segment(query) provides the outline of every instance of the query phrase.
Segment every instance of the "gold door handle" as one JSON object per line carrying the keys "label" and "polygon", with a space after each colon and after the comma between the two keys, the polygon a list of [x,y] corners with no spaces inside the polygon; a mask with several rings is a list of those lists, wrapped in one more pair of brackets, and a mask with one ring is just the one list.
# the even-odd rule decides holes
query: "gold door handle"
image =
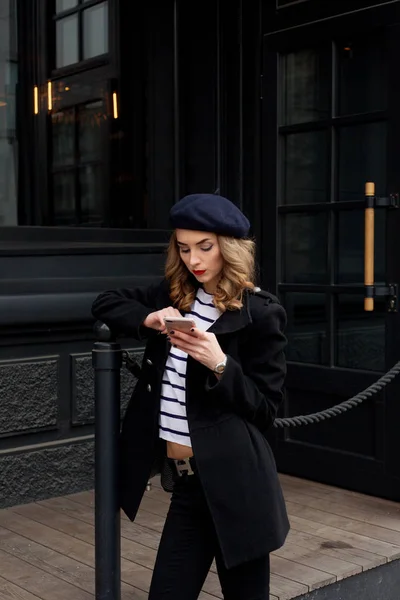
{"label": "gold door handle", "polygon": [[377,197],[375,194],[375,182],[367,182],[365,185],[365,244],[364,267],[364,287],[365,291],[364,302],[364,310],[370,312],[374,311],[374,297],[385,297],[388,302],[388,312],[397,312],[398,306],[398,283],[390,283],[385,285],[379,284],[375,284],[374,277],[374,260],[375,208],[381,208],[394,209],[400,207],[399,194],[392,194],[388,197]]}
{"label": "gold door handle", "polygon": [[375,210],[374,206],[375,192],[375,183],[371,182],[367,182],[365,185],[365,197],[366,201],[365,216],[365,243],[364,266],[364,283],[366,291],[371,290],[371,296],[366,295],[364,299],[364,311],[374,311],[374,305],[373,289],[374,283],[374,236],[375,230],[374,226],[375,220]]}

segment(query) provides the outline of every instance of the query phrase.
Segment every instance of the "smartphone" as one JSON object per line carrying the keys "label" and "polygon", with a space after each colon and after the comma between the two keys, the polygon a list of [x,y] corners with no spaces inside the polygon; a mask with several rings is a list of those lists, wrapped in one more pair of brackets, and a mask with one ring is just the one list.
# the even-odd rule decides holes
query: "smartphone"
{"label": "smartphone", "polygon": [[164,317],[164,321],[168,332],[176,330],[185,332],[189,332],[192,328],[196,327],[196,323],[193,319],[184,317]]}

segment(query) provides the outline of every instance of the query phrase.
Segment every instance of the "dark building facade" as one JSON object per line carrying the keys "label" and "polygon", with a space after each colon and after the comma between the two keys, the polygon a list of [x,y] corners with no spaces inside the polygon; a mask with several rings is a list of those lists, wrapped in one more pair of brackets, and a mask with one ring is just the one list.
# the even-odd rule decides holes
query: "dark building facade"
{"label": "dark building facade", "polygon": [[[387,298],[377,298],[374,312],[363,311],[364,183],[375,181],[378,195],[400,192],[400,88],[397,65],[400,58],[400,2],[371,0],[277,0],[184,2],[180,0],[149,0],[145,4],[118,0],[2,0],[0,14],[0,507],[87,488],[93,484],[94,407],[91,357],[93,322],[89,309],[94,298],[102,289],[146,284],[161,276],[168,231],[168,212],[173,203],[187,192],[219,190],[239,205],[251,219],[259,250],[260,285],[280,296],[288,312],[288,366],[287,397],[281,415],[312,413],[344,400],[376,381],[400,356],[400,318],[388,310]],[[400,382],[344,416],[316,425],[272,433],[278,468],[284,472],[393,499],[400,498],[400,439],[397,431],[400,420]],[[381,208],[375,211],[375,280],[378,285],[400,282],[400,210]],[[130,374],[122,371],[122,412],[135,381]],[[123,344],[140,355],[142,348],[128,339]]]}

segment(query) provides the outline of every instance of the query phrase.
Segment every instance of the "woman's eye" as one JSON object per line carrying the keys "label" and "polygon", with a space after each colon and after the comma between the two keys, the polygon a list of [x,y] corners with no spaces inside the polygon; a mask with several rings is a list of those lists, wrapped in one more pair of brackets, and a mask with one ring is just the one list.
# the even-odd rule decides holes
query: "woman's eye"
{"label": "woman's eye", "polygon": [[182,249],[181,247],[180,251],[181,253],[185,253],[185,254],[189,252],[189,249]]}
{"label": "woman's eye", "polygon": [[213,246],[209,246],[211,247],[203,248],[202,247],[202,251],[207,252],[211,250]]}

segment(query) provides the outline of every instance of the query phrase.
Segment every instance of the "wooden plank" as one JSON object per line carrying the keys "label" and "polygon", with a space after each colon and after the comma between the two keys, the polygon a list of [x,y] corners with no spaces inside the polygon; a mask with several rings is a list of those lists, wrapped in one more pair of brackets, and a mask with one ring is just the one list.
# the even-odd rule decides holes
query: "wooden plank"
{"label": "wooden plank", "polygon": [[72,598],[75,600],[93,600],[93,595],[42,570],[1,550],[0,551],[0,561],[2,572],[2,577],[6,576],[7,580],[44,600],[67,600]]}
{"label": "wooden plank", "polygon": [[271,556],[271,572],[292,581],[305,585],[308,591],[310,591],[336,582],[336,577],[332,575],[311,567],[306,566],[280,557],[273,553]]}
{"label": "wooden plank", "polygon": [[273,555],[286,559],[307,567],[311,567],[323,572],[334,576],[336,581],[362,572],[362,567],[339,558],[321,553],[319,549],[312,549],[296,545],[291,541],[283,546],[284,547],[274,552]]}
{"label": "wooden plank", "polygon": [[[76,522],[73,518],[65,514],[58,513],[46,507],[42,504],[37,504],[20,506],[3,512],[14,514],[15,519],[10,516],[6,519],[0,512],[0,525],[8,528],[19,533],[23,531],[26,520],[30,539],[36,540],[56,550],[62,545],[62,552],[87,564],[94,564],[94,526],[88,523],[79,522],[78,533],[75,528]],[[148,591],[156,555],[155,550],[146,547],[127,539],[121,539],[121,577],[123,581],[142,590]],[[217,592],[220,588],[218,577],[211,572],[204,585],[204,591],[217,596]],[[90,557],[84,554],[90,544]],[[76,540],[71,547],[71,538]],[[22,524],[17,518],[23,519]],[[37,523],[42,524],[38,529]]]}
{"label": "wooden plank", "polygon": [[[147,511],[159,516],[165,517],[168,511],[170,504],[171,494],[168,494],[159,488],[154,488],[150,491],[146,491],[143,496],[141,507]],[[94,509],[94,495],[89,491],[70,495],[67,497],[73,501],[84,506],[89,506]],[[124,518],[128,519],[124,513],[123,512]]]}
{"label": "wooden plank", "polygon": [[332,540],[338,542],[345,542],[354,548],[358,548],[369,551],[384,557],[390,561],[398,557],[398,548],[377,540],[372,540],[366,536],[356,534],[325,525],[303,518],[291,514],[290,519],[291,525],[293,529],[301,532],[314,534],[327,540]]}
{"label": "wooden plank", "polygon": [[[284,491],[287,500],[292,528],[285,546],[271,555],[271,600],[289,600],[308,591],[381,564],[400,556],[400,511],[399,506],[381,499],[375,504],[376,499],[330,487],[281,475]],[[132,524],[122,513],[121,526],[122,555],[125,567],[123,579],[125,585],[132,585],[132,564],[136,583],[140,574],[140,589],[146,591],[150,581],[140,572],[143,568],[150,577],[164,522],[170,503],[170,496],[161,489],[159,479],[155,478],[151,491],[145,493],[136,522]],[[17,507],[7,510],[54,530],[58,540],[59,532],[79,542],[94,545],[94,499],[93,490],[59,498],[55,498],[32,505]],[[208,600],[222,596],[214,564],[201,597]],[[55,552],[60,549],[53,546],[49,549]],[[64,549],[59,552],[68,556]],[[71,556],[69,560],[79,560]]]}
{"label": "wooden plank", "polygon": [[283,489],[288,485],[295,486],[299,489],[312,495],[318,494],[318,497],[331,497],[337,494],[343,502],[355,501],[361,505],[365,506],[369,506],[373,508],[380,507],[385,511],[398,510],[399,506],[397,502],[348,490],[313,481],[302,479],[288,475],[283,474],[279,474]]}
{"label": "wooden plank", "polygon": [[92,488],[91,490],[87,490],[85,491],[72,494],[69,494],[67,497],[72,500],[76,502],[80,502],[86,505],[89,503],[93,506],[94,506],[95,496],[94,491]]}
{"label": "wooden plank", "polygon": [[[86,506],[70,500],[70,496],[55,498],[37,503],[37,505],[45,507],[57,512],[57,514],[61,514],[61,519],[57,524],[56,514],[53,520],[53,526],[56,528],[62,526],[65,520],[65,528],[61,529],[68,533],[69,521],[62,518],[64,516],[71,517],[90,524],[94,526],[94,514],[93,509],[88,509]],[[121,520],[121,534],[122,538],[128,539],[141,544],[150,548],[157,549],[161,535],[160,533],[127,520]]]}
{"label": "wooden plank", "polygon": [[352,518],[398,531],[400,531],[400,506],[394,507],[388,503],[388,506],[375,502],[374,498],[365,497],[361,495],[358,497],[350,497],[340,492],[334,491],[330,494],[322,493],[317,489],[312,486],[308,486],[290,483],[284,485],[286,499],[292,501],[319,508]]}
{"label": "wooden plank", "polygon": [[[349,554],[347,554],[348,565],[344,564],[343,557],[337,556],[337,550],[335,555],[335,549],[325,556],[332,556],[332,564],[330,570],[325,561],[325,568],[327,573],[331,574],[340,579],[345,576],[349,576],[360,571],[360,567],[356,561],[360,562],[367,568],[371,568],[385,562],[386,558],[380,555],[376,555],[369,553],[363,556],[358,556],[350,555],[355,562],[349,561]],[[165,495],[168,499],[168,495],[155,486],[152,491],[147,493],[144,500],[144,505],[159,513],[159,514],[166,511],[157,504],[148,502],[146,506],[146,498],[152,494],[152,500],[158,500],[160,495]],[[310,567],[318,565],[312,565],[312,560],[306,556],[303,561],[298,554],[303,552],[300,549],[296,551],[298,562],[302,565]],[[88,503],[90,497],[87,493],[80,495],[79,499],[81,502]],[[288,546],[287,543],[282,551],[284,554],[281,556],[278,550],[277,556],[285,557]],[[316,553],[317,562],[325,559],[320,558],[322,553],[320,551]],[[350,548],[354,553],[358,550]],[[321,543],[329,541],[322,539]],[[361,549],[357,552],[367,552]],[[313,579],[310,586],[315,584]],[[335,559],[343,562],[335,562]]]}
{"label": "wooden plank", "polygon": [[336,541],[327,539],[314,535],[291,529],[284,547],[290,547],[294,544],[311,550],[315,550],[319,553],[346,561],[350,564],[356,564],[364,571],[386,563],[387,558],[358,548],[354,548],[342,541]]}
{"label": "wooden plank", "polygon": [[385,542],[391,547],[390,558],[400,558],[400,532],[394,531],[381,527],[330,513],[317,509],[287,501],[286,503],[289,515],[297,516],[339,529],[369,537],[372,543],[375,541]]}
{"label": "wooden plank", "polygon": [[[7,529],[28,539],[32,542],[36,542],[54,551],[58,552],[87,566],[93,567],[94,563],[94,545],[85,541],[80,540],[67,534],[49,527],[43,523],[34,521],[12,511],[8,509],[0,512],[0,524],[2,528]],[[122,577],[122,581],[131,585],[143,591],[147,591],[151,576],[151,570],[140,565],[123,559],[121,562],[121,573],[125,567],[125,572],[130,574],[127,578]],[[40,510],[39,512],[45,511],[46,509],[29,505],[31,509],[35,508]],[[73,522],[69,527],[73,529]]]}
{"label": "wooden plank", "polygon": [[0,600],[40,600],[39,597],[8,581],[4,578],[0,576]]}
{"label": "wooden plank", "polygon": [[[151,532],[149,542],[147,529],[132,523],[128,520],[128,525],[121,523],[122,535],[126,535],[126,529],[128,526],[131,530],[129,537],[133,542],[127,547],[122,537],[122,553],[124,557],[130,560],[134,560],[140,564],[153,567],[155,559],[156,553],[151,554],[143,547],[142,542],[149,548],[157,550],[160,536],[158,533],[156,539]],[[41,506],[60,510],[64,516],[68,515],[73,516],[76,514],[93,524],[93,514],[92,510],[88,510],[87,506],[93,503],[91,496],[87,492],[66,497],[56,498],[39,502]],[[221,595],[219,581],[213,580],[210,575],[205,585],[205,589],[212,593]],[[57,519],[51,520],[52,526],[56,527],[60,525]],[[70,531],[70,525],[68,521],[64,525],[66,531]],[[279,600],[278,597],[271,594],[271,600]],[[216,573],[216,568],[214,563],[211,571]],[[169,501],[165,503],[168,508]],[[168,494],[165,495],[168,500]]]}
{"label": "wooden plank", "polygon": [[271,593],[276,596],[280,600],[290,600],[308,592],[308,587],[305,585],[280,576],[273,573],[271,573]]}
{"label": "wooden plank", "polygon": [[[94,566],[94,534],[93,527],[81,523],[80,535],[82,535],[82,526],[86,527],[85,538],[89,541],[84,541],[48,526],[44,508],[33,505],[27,505],[27,507],[18,507],[19,509],[30,508],[30,515],[37,517],[37,522],[27,518],[10,510],[4,511],[0,516],[0,522],[1,526],[20,534],[47,547],[60,552],[88,566]],[[121,563],[122,581],[144,591],[148,590],[152,570],[141,565],[123,559]],[[72,531],[75,523],[70,519],[68,530]],[[36,507],[36,515],[32,513]]]}
{"label": "wooden plank", "polygon": [[[0,527],[0,549],[56,577],[88,592],[94,594],[95,573],[93,567],[71,558],[65,555],[60,552],[42,545],[30,539]],[[146,598],[144,592],[122,582],[121,591],[128,593],[132,600],[141,600]]]}
{"label": "wooden plank", "polygon": [[[135,523],[157,532],[161,533],[163,529],[166,512],[161,509],[157,502],[158,512],[154,512],[154,510],[150,512],[141,506],[135,519]],[[83,514],[90,509],[90,511],[94,519],[94,505],[92,496],[87,492],[68,496],[68,500],[74,502],[76,505],[77,514]],[[124,520],[130,522],[121,510],[121,521]],[[63,498],[57,498],[58,502],[63,502]],[[154,503],[149,505],[154,508]]]}

